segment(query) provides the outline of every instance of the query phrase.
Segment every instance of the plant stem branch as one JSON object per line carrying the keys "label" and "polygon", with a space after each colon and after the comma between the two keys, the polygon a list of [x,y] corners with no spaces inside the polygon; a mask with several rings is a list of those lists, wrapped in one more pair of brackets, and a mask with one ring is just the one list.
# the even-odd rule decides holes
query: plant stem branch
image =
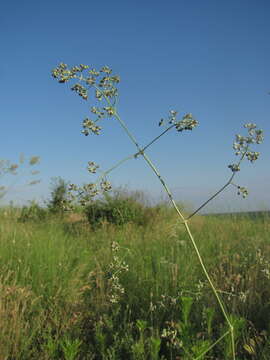
{"label": "plant stem branch", "polygon": [[[225,184],[224,186],[223,186],[213,195],[198,208],[190,215],[187,217],[187,221],[188,220],[194,216],[196,214],[212,200],[224,190],[228,185],[232,184],[232,181],[236,173],[237,172],[234,172],[229,179]],[[244,158],[245,155],[248,150],[248,147],[242,155],[240,159],[237,164],[237,166],[239,166]]]}
{"label": "plant stem branch", "polygon": [[99,176],[96,182],[96,184],[102,179],[104,178],[112,171],[125,162],[129,160],[134,158],[134,155],[131,155],[119,161],[113,166],[107,170],[103,172],[101,170],[102,174],[102,175]]}
{"label": "plant stem branch", "polygon": [[230,331],[229,329],[228,331],[224,333],[221,337],[212,344],[211,345],[208,349],[202,352],[199,356],[194,359],[194,360],[198,360],[200,359],[209,351],[221,341],[222,339],[228,335],[229,335]]}
{"label": "plant stem branch", "polygon": [[223,186],[213,195],[198,208],[190,215],[187,217],[187,221],[188,220],[194,216],[196,214],[212,200],[222,192],[231,182],[235,174],[232,174],[232,175],[226,184]]}
{"label": "plant stem branch", "polygon": [[[175,126],[175,124],[174,124],[170,126],[166,129],[160,134],[149,143],[145,146],[142,148],[141,152],[143,152],[155,142],[162,136]],[[137,156],[141,154],[140,152],[136,154],[134,155]]]}
{"label": "plant stem branch", "polygon": [[[150,159],[144,152],[140,147],[136,139],[130,132],[125,123],[121,118],[114,108],[114,115],[120,124],[123,129],[134,144],[137,148],[140,155],[141,154],[149,166],[153,171],[158,178],[165,190],[173,206],[180,218],[184,224],[187,232],[194,248],[201,267],[216,298],[223,315],[229,327],[229,331],[231,335],[231,339],[232,353],[233,360],[235,360],[234,330],[233,326],[230,321],[227,313],[223,304],[213,283],[207,270],[196,243],[188,225],[188,219],[185,219],[178,207],[172,195],[170,190],[164,180],[161,176],[157,169]],[[229,184],[234,177],[235,173],[234,172],[229,180],[212,198],[216,196]],[[109,106],[113,106],[107,96],[102,93]],[[238,164],[243,160],[244,154],[243,154]]]}

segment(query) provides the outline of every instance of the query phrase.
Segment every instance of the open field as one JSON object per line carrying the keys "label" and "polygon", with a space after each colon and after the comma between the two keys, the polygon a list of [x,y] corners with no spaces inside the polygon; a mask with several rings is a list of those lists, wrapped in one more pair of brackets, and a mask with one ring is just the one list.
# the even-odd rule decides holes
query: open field
{"label": "open field", "polygon": [[[187,235],[170,210],[152,211],[146,224],[141,225],[130,222],[122,225],[112,225],[105,222],[93,229],[84,217],[79,215],[55,215],[33,220],[19,221],[21,210],[6,208],[0,212],[0,360],[57,359],[71,360],[76,359],[230,359],[230,344],[227,336],[205,355],[199,356],[224,333],[228,330],[212,293],[204,277]],[[255,217],[241,217],[195,216],[190,222],[193,233],[213,280],[221,295],[235,328],[237,359],[270,359],[269,327],[270,321],[270,219],[268,213]]]}

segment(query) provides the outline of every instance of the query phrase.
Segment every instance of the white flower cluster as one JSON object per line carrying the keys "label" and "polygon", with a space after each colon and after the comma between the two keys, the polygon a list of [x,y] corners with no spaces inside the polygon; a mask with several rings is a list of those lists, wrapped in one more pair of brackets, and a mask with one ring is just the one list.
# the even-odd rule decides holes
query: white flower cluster
{"label": "white flower cluster", "polygon": [[117,242],[113,241],[111,245],[112,255],[113,253],[112,261],[109,266],[108,272],[109,278],[109,300],[112,304],[116,304],[120,301],[121,297],[125,292],[125,290],[120,281],[119,277],[121,273],[126,272],[130,269],[123,259],[122,259],[116,254],[119,252],[120,248],[119,244]]}

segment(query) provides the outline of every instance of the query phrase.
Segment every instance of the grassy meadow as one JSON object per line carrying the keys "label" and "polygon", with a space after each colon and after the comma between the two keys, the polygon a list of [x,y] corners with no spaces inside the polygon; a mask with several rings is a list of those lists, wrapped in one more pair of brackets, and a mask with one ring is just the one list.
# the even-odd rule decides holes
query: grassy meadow
{"label": "grassy meadow", "polygon": [[[216,344],[215,341],[228,331],[226,323],[204,276],[184,228],[178,221],[172,209],[164,205],[135,211],[140,221],[127,220],[116,223],[102,219],[96,225],[79,210],[69,213],[55,213],[37,207],[33,210],[8,207],[0,209],[0,360],[61,359],[65,360],[162,359],[217,359],[231,359],[230,338],[226,336]],[[270,359],[269,329],[270,325],[270,215],[263,214],[254,218],[246,216],[195,216],[189,221],[195,239],[216,287],[221,295],[235,329],[235,339],[237,359]],[[204,354],[211,344],[215,344],[208,353]]]}

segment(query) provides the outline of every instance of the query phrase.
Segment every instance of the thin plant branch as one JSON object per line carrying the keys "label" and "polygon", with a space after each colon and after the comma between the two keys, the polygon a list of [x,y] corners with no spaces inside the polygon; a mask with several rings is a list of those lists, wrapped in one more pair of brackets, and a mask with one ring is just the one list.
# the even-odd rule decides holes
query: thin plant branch
{"label": "thin plant branch", "polygon": [[[236,172],[233,172],[233,173],[229,179],[225,184],[224,186],[223,186],[213,195],[198,208],[190,215],[187,217],[187,221],[188,220],[194,216],[196,214],[203,208],[211,201],[222,192],[225,188],[231,184],[232,184],[232,181],[236,174]],[[242,155],[237,165],[239,166],[244,158],[245,155],[248,150],[247,148],[246,150]]]}

